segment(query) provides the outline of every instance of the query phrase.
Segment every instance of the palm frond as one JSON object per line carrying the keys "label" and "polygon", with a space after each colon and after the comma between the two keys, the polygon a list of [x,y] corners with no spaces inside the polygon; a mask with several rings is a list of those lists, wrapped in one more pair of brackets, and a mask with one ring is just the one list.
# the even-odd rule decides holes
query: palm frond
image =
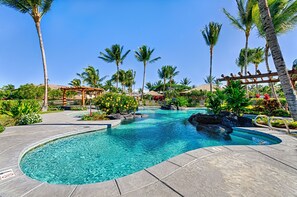
{"label": "palm frond", "polygon": [[226,10],[224,8],[223,11],[224,13],[231,22],[232,25],[239,29],[243,31],[245,31],[245,29],[243,25],[234,17]]}

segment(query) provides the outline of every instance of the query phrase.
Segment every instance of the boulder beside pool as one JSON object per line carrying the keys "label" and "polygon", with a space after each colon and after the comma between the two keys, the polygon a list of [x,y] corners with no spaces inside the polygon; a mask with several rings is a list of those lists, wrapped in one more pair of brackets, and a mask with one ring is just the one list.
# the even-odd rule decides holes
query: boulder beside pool
{"label": "boulder beside pool", "polygon": [[221,112],[221,113],[217,115],[203,114],[199,113],[193,115],[188,119],[191,124],[195,126],[197,131],[200,132],[204,133],[211,137],[216,138],[221,138],[226,140],[230,140],[231,139],[229,135],[233,131],[232,127],[252,127],[254,126],[252,120],[252,119],[244,117],[239,117],[232,113],[228,112]]}

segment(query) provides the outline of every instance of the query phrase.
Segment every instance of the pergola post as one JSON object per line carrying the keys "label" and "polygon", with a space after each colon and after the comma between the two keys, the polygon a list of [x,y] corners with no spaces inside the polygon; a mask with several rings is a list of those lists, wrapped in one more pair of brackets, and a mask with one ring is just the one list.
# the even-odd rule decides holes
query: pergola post
{"label": "pergola post", "polygon": [[81,92],[82,92],[82,105],[84,108],[85,104],[85,90],[83,88]]}
{"label": "pergola post", "polygon": [[64,88],[63,91],[63,95],[62,102],[63,106],[66,106],[67,104],[66,94],[66,90]]}

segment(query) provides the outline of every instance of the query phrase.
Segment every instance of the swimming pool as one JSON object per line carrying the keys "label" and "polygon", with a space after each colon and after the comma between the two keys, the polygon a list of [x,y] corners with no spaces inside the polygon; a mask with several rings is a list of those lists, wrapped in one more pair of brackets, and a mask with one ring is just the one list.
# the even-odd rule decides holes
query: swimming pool
{"label": "swimming pool", "polygon": [[120,126],[102,131],[86,133],[59,139],[45,144],[34,149],[26,153],[21,160],[20,165],[23,172],[28,176],[34,179],[54,184],[85,184],[105,181],[121,177],[141,170],[150,167],[177,155],[195,149],[204,147],[226,145],[246,145],[269,144],[275,144],[281,141],[271,136],[246,132],[239,130],[234,131],[230,136],[231,140],[216,139],[196,131],[195,127],[190,124],[187,120],[190,115],[198,112],[207,114],[206,110],[173,111],[153,110],[144,110],[140,112],[150,115],[145,119],[138,119],[132,122],[123,122]]}

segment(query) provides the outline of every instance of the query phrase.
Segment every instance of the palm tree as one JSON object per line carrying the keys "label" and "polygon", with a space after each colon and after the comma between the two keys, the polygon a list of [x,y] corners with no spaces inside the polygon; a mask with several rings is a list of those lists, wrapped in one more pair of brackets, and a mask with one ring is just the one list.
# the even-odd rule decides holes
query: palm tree
{"label": "palm tree", "polygon": [[169,79],[170,89],[172,87],[172,83],[174,83],[174,82],[173,78],[179,74],[179,71],[176,71],[177,67],[175,66],[176,67],[171,66],[167,66],[168,68],[167,67],[168,71]]}
{"label": "palm tree", "polygon": [[205,77],[204,81],[206,84],[215,83],[216,81],[215,77],[211,76],[206,76],[206,79]]}
{"label": "palm tree", "polygon": [[152,54],[154,51],[154,49],[151,49],[145,45],[139,47],[138,51],[135,51],[135,55],[136,59],[140,62],[143,62],[144,68],[143,78],[143,82],[141,91],[142,91],[141,95],[141,99],[143,99],[143,94],[145,82],[146,71],[146,67],[148,63],[153,63],[162,58],[160,57],[159,57],[152,59]]}
{"label": "palm tree", "polygon": [[245,59],[244,63],[245,75],[247,75],[248,55],[248,46],[250,33],[254,25],[253,18],[253,5],[255,4],[255,0],[247,0],[245,3],[245,0],[236,0],[238,11],[238,17],[236,17],[232,16],[229,12],[224,9],[223,10],[223,11],[225,14],[230,20],[232,24],[233,25],[240,30],[242,30],[245,34],[246,41],[245,42]]}
{"label": "palm tree", "polygon": [[[212,22],[210,22],[208,26],[205,26],[204,31],[203,29],[202,34],[206,43],[210,48],[210,75],[208,76],[212,77],[212,69],[213,49],[217,42],[219,37],[220,31],[222,26],[223,25],[218,23]],[[210,81],[210,90],[212,93],[212,81]]]}
{"label": "palm tree", "polygon": [[135,71],[134,71],[131,69],[130,68],[127,72],[126,70],[125,77],[126,75],[125,80],[126,78],[125,84],[127,88],[128,86],[128,90],[131,95],[133,90],[133,88],[132,87],[134,83],[135,85],[135,73],[136,75]]}
{"label": "palm tree", "polygon": [[37,0],[39,1],[33,0],[0,0],[0,4],[6,5],[19,11],[22,13],[27,13],[33,18],[37,32],[39,40],[40,48],[42,57],[44,76],[44,102],[42,107],[42,111],[47,111],[48,105],[48,80],[47,67],[45,51],[42,36],[41,27],[40,25],[42,17],[50,10],[53,0]]}
{"label": "palm tree", "polygon": [[126,78],[126,72],[123,70],[119,70],[118,75],[118,79],[121,84],[122,88],[122,89],[123,94],[125,90]]}
{"label": "palm tree", "polygon": [[[297,3],[296,1],[284,0],[268,0],[268,4],[270,11],[271,17],[275,30],[277,36],[281,35],[285,33],[294,28],[297,23]],[[253,19],[255,23],[258,30],[259,36],[263,37],[266,41],[265,48],[265,60],[267,71],[270,72],[270,68],[268,59],[269,57],[269,52],[270,48],[267,40],[265,34],[264,28],[261,21],[260,13],[259,8],[258,6],[254,6],[253,13]],[[270,83],[271,88],[273,95],[277,100],[280,105],[281,105],[274,87],[274,83]]]}
{"label": "palm tree", "polygon": [[168,66],[162,66],[162,68],[160,69],[158,69],[158,75],[160,79],[163,79],[163,92],[165,92],[166,86],[166,79],[170,78],[169,77],[169,70]]}
{"label": "palm tree", "polygon": [[186,77],[187,78],[183,78],[180,82],[181,85],[189,86],[191,84],[191,80],[190,79]]}
{"label": "palm tree", "polygon": [[84,82],[91,87],[98,88],[98,87],[102,87],[102,85],[101,83],[105,80],[107,76],[100,78],[99,71],[100,70],[96,69],[92,66],[88,66],[87,68],[84,68],[84,72],[80,74],[78,73],[77,75],[83,79],[83,83]]}
{"label": "palm tree", "polygon": [[247,58],[245,58],[245,52],[246,54],[245,50],[246,52],[245,48],[244,48],[240,50],[239,56],[236,60],[236,63],[239,68],[240,66],[241,72],[242,74],[243,72],[244,67],[245,69],[245,59],[247,59],[247,67],[251,62],[252,64],[252,60],[253,50],[248,48],[247,51]]}
{"label": "palm tree", "polygon": [[251,49],[251,63],[253,63],[255,67],[255,74],[257,74],[258,67],[260,63],[264,62],[264,51],[262,47],[257,47],[259,48]]}
{"label": "palm tree", "polygon": [[69,83],[68,82],[69,85],[74,87],[78,87],[82,86],[81,80],[76,78],[74,79]]}
{"label": "palm tree", "polygon": [[270,13],[268,6],[267,0],[258,0],[258,4],[260,12],[261,18],[265,33],[267,42],[270,47],[275,66],[281,83],[282,88],[285,94],[286,98],[292,118],[296,121],[297,121],[297,96],[293,86],[290,80],[290,77],[288,73],[287,69],[278,41],[277,36]]}
{"label": "palm tree", "polygon": [[108,63],[110,63],[115,62],[117,67],[117,73],[116,84],[116,88],[118,88],[119,78],[119,67],[122,63],[123,64],[124,59],[126,58],[130,51],[131,50],[129,50],[122,55],[123,51],[123,46],[118,45],[120,44],[114,44],[116,45],[112,45],[111,48],[106,48],[105,50],[106,54],[101,52],[100,51],[100,55],[101,56],[97,57],[103,60]]}

